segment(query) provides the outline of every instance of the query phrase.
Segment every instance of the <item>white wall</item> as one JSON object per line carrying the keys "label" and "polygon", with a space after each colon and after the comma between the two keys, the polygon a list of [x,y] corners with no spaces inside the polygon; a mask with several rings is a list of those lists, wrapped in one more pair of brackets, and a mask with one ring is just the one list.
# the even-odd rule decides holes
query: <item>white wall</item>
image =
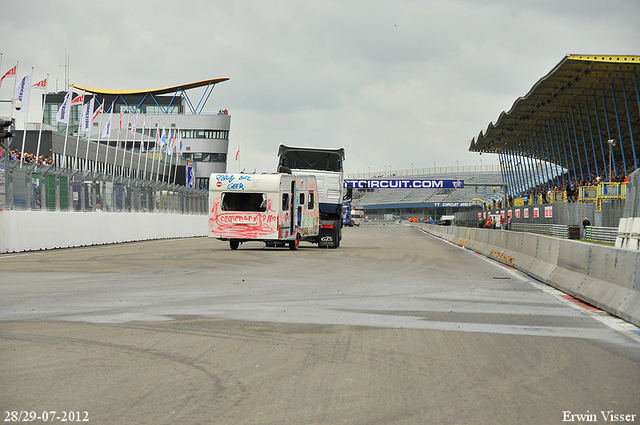
{"label": "white wall", "polygon": [[203,236],[208,235],[208,215],[157,214],[149,213],[102,213],[19,211],[0,211],[0,253],[95,245],[155,239]]}

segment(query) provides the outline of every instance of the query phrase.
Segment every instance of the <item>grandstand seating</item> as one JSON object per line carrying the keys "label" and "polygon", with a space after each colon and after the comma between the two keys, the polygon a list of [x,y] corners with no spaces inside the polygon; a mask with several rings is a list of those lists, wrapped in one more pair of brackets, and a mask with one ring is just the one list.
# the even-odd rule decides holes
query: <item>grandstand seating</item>
{"label": "grandstand seating", "polygon": [[[400,207],[405,204],[449,202],[470,202],[474,199],[480,199],[486,202],[491,202],[491,199],[502,199],[502,191],[501,187],[487,186],[466,186],[460,189],[449,189],[403,188],[375,189],[364,192],[356,192],[356,199],[354,199],[354,206],[383,205],[396,204]],[[416,180],[425,180],[429,179],[440,180],[451,180],[462,179],[465,183],[484,184],[490,185],[503,183],[500,172],[492,172],[477,172],[425,175],[414,175],[409,178]]]}

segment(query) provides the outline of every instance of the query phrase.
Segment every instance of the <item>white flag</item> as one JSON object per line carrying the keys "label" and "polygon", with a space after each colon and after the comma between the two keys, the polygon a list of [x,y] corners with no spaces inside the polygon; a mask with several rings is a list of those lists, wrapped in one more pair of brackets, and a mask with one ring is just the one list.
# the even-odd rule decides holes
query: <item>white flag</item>
{"label": "white flag", "polygon": [[166,142],[166,138],[165,127],[163,123],[163,125],[162,132],[160,140],[160,147],[162,147]]}
{"label": "white flag", "polygon": [[93,97],[90,101],[83,105],[82,118],[81,126],[81,130],[86,132],[90,131],[90,127],[93,120],[92,118],[93,114],[94,103],[95,97]]}
{"label": "white flag", "polygon": [[26,76],[16,85],[15,98],[16,100],[21,102],[21,107],[17,108],[15,102],[14,105],[15,109],[18,110],[26,111],[29,99],[29,96],[31,85],[32,72]]}
{"label": "white flag", "polygon": [[57,122],[68,123],[69,119],[69,112],[72,94],[72,90],[69,90],[64,99],[62,104],[59,109],[57,113],[56,120]]}
{"label": "white flag", "polygon": [[111,126],[112,112],[111,112],[108,117],[107,121],[104,127],[101,138],[110,138],[111,134]]}

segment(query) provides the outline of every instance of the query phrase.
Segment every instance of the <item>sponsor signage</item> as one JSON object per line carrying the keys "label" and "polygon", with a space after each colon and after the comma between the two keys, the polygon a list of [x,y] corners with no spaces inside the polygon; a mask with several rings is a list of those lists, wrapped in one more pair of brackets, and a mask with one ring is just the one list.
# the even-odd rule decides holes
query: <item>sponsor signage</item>
{"label": "sponsor signage", "polygon": [[346,188],[348,184],[352,184],[354,189],[370,188],[375,189],[407,189],[426,188],[431,189],[435,188],[450,189],[459,189],[464,188],[464,180],[438,180],[432,179],[420,180],[398,179],[344,179],[344,187]]}

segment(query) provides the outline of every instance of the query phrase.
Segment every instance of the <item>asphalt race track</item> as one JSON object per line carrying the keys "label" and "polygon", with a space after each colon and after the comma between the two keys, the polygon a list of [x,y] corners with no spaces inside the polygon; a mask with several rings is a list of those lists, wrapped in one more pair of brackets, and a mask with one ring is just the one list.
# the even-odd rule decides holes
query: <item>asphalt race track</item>
{"label": "asphalt race track", "polygon": [[635,327],[571,299],[511,269],[406,225],[347,228],[340,249],[330,250],[303,243],[298,251],[266,247],[261,243],[245,243],[235,252],[224,242],[204,238],[165,240],[27,253],[0,255],[0,404],[3,422],[35,416],[33,423],[49,423],[86,419],[92,424],[552,424],[586,421],[610,422],[613,414],[627,422],[640,422],[640,334]]}

